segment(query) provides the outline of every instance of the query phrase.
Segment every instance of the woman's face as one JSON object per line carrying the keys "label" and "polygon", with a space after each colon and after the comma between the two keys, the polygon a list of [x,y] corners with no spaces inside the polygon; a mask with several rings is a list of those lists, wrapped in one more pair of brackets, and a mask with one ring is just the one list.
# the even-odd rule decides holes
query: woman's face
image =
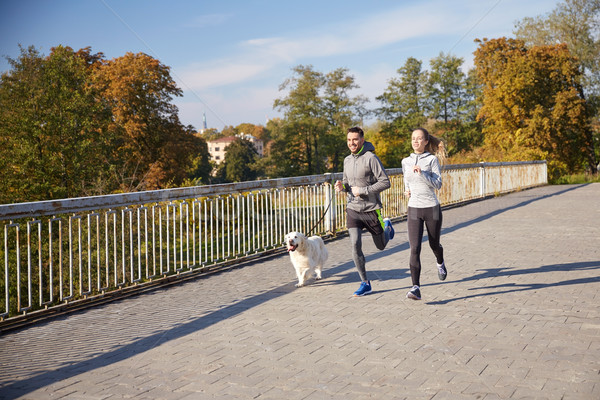
{"label": "woman's face", "polygon": [[429,141],[425,139],[425,133],[420,130],[416,130],[412,132],[412,147],[415,152],[415,153],[419,154],[424,152],[426,147]]}

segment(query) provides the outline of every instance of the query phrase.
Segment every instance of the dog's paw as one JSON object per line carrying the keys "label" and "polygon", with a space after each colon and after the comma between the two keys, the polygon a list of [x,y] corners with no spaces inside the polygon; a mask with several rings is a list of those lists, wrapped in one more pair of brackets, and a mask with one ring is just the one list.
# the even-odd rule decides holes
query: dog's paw
{"label": "dog's paw", "polygon": [[315,280],[320,280],[323,278],[319,275],[315,277]]}
{"label": "dog's paw", "polygon": [[294,287],[299,288],[304,286],[304,284],[300,283],[298,283],[294,285],[296,286]]}

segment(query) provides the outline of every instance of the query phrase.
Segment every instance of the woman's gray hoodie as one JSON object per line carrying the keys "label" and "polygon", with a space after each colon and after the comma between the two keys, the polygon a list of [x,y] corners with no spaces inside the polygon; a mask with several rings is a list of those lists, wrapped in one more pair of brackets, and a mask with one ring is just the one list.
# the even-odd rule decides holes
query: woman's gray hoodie
{"label": "woman's gray hoodie", "polygon": [[[442,180],[440,166],[437,157],[427,152],[420,154],[413,153],[402,160],[402,167],[405,189],[410,191],[408,206],[416,208],[424,208],[433,207],[439,204],[435,191],[440,189],[442,185]],[[413,166],[418,165],[421,169],[421,174],[413,172]]]}
{"label": "woman's gray hoodie", "polygon": [[[343,176],[343,184],[344,190],[347,194],[348,208],[358,212],[365,212],[383,208],[380,197],[380,192],[390,188],[390,183],[389,178],[380,160],[374,153],[375,147],[369,142],[365,141],[362,148],[355,154],[350,154],[344,159]],[[352,193],[352,187],[357,187],[360,191],[360,195],[355,197]]]}

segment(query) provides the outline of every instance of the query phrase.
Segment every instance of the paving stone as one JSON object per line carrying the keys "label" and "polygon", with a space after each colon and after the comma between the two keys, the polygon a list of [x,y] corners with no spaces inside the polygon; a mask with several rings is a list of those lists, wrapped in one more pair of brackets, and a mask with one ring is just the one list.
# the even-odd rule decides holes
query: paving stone
{"label": "paving stone", "polygon": [[410,284],[406,222],[395,222],[396,236],[385,251],[378,251],[365,232],[363,244],[374,293],[359,299],[351,296],[359,285],[346,236],[327,242],[330,258],[322,280],[296,290],[294,272],[286,254],[223,272],[77,312],[0,335],[0,399],[124,399],[344,399],[382,398],[389,399],[600,399],[600,231],[600,184],[539,187],[445,210],[442,236],[449,272],[447,281],[438,281],[434,258],[427,244],[423,243],[422,302],[404,298]]}

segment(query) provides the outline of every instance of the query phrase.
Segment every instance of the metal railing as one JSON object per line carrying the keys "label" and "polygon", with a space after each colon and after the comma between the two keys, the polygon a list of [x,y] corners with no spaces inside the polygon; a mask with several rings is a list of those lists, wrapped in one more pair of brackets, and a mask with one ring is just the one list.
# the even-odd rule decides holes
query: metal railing
{"label": "metal railing", "polygon": [[[334,192],[332,184],[342,173],[320,175],[90,197],[27,203],[0,205],[3,239],[0,254],[5,264],[0,270],[0,321],[41,313],[59,306],[97,299],[126,290],[133,290],[188,274],[206,272],[233,263],[283,250],[282,242],[286,232],[295,231],[333,237],[346,229],[345,194]],[[459,203],[547,183],[546,162],[487,163],[445,166],[443,170],[443,185],[438,194],[442,205]],[[392,187],[382,194],[385,216],[396,220],[406,215],[402,169],[388,169]]]}

